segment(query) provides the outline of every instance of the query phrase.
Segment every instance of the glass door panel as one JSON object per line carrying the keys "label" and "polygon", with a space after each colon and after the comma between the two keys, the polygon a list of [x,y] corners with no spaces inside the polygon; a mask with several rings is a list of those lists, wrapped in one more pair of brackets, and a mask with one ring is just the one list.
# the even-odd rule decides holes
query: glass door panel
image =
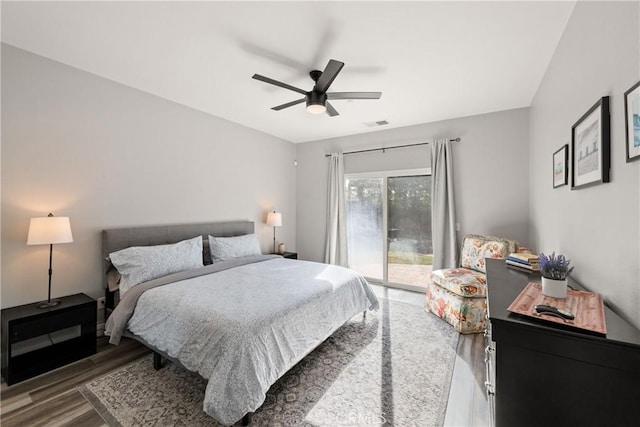
{"label": "glass door panel", "polygon": [[384,249],[383,199],[384,193],[383,188],[384,178],[346,178],[346,186],[345,201],[347,216],[347,228],[349,259],[349,267],[368,278],[384,281]]}
{"label": "glass door panel", "polygon": [[407,176],[388,177],[387,182],[387,248],[388,252],[387,257],[388,282],[417,286],[426,287],[431,270],[433,259],[431,227],[431,176],[425,175]]}

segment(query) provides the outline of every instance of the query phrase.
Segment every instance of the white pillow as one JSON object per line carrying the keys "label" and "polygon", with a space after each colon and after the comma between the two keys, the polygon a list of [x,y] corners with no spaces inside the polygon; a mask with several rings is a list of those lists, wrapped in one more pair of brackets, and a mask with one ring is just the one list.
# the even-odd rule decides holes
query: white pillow
{"label": "white pillow", "polygon": [[261,251],[257,237],[254,233],[245,235],[232,237],[216,237],[209,235],[208,237],[212,262],[215,262],[237,258],[256,255],[261,255]]}
{"label": "white pillow", "polygon": [[131,247],[109,254],[109,258],[120,274],[121,278],[119,287],[121,296],[129,289],[137,284],[177,272],[203,267],[202,252],[202,235],[194,238],[173,244],[150,246]]}

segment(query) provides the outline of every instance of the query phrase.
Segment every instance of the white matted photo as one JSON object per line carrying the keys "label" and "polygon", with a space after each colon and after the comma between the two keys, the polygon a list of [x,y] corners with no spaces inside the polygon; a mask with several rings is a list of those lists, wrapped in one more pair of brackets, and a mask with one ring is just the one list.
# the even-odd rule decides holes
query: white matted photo
{"label": "white matted photo", "polygon": [[609,97],[603,97],[572,126],[572,160],[571,164],[572,178],[572,189],[591,184],[603,182],[609,182],[610,156],[610,129],[609,106]]}
{"label": "white matted photo", "polygon": [[625,113],[626,135],[626,158],[627,162],[640,159],[640,81],[639,81],[625,93]]}
{"label": "white matted photo", "polygon": [[553,158],[553,189],[568,184],[568,170],[567,166],[568,160],[568,144],[565,144],[558,150],[554,153]]}

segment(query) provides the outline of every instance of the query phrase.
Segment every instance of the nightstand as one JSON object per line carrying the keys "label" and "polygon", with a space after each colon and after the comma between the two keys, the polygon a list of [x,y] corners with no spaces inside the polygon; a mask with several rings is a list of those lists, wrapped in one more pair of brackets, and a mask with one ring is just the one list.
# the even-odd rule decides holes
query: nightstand
{"label": "nightstand", "polygon": [[39,310],[36,303],[2,309],[1,314],[2,357],[1,372],[8,386],[78,360],[96,353],[97,301],[84,294],[76,294],[59,298],[61,302],[56,306]]}
{"label": "nightstand", "polygon": [[285,258],[292,259],[298,259],[298,254],[294,252],[284,252],[280,254],[278,254]]}

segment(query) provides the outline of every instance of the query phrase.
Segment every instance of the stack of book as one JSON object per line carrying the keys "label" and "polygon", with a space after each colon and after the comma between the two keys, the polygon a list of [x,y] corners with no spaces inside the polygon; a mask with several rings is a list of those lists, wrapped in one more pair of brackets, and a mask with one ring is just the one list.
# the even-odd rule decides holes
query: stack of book
{"label": "stack of book", "polygon": [[512,253],[507,257],[506,262],[510,266],[524,269],[528,271],[539,271],[539,257],[533,253],[525,252],[515,252],[517,253]]}

